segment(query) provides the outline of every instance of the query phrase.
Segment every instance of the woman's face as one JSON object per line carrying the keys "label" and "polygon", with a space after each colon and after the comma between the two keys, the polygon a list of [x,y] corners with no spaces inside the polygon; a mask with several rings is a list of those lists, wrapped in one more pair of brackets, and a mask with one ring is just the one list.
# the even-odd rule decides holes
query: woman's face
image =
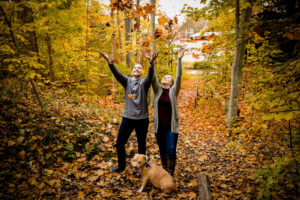
{"label": "woman's face", "polygon": [[161,83],[162,85],[166,85],[171,86],[173,85],[173,79],[171,75],[166,75],[162,78]]}

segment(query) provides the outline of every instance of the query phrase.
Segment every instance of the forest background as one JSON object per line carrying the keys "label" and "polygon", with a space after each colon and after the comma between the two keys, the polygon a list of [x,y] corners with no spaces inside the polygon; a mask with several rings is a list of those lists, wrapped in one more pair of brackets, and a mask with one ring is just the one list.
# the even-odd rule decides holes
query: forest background
{"label": "forest background", "polygon": [[[104,59],[99,56],[99,50],[109,53],[122,73],[130,75],[131,67],[139,61],[146,67],[148,62],[140,56],[140,50],[160,51],[156,64],[159,79],[166,74],[176,75],[176,46],[174,42],[180,38],[183,27],[178,22],[177,17],[169,18],[156,6],[159,1],[112,0],[109,6],[94,0],[32,0],[0,1],[0,42],[0,102],[1,162],[0,167],[1,181],[0,198],[6,199],[59,198],[109,198],[151,198],[158,199],[166,197],[155,190],[148,188],[145,194],[136,194],[134,190],[137,179],[131,174],[111,175],[107,170],[116,159],[114,143],[123,108],[123,89],[114,79]],[[193,8],[187,4],[181,9],[187,20],[208,20],[208,27],[204,30],[221,33],[210,38],[211,43],[198,49],[206,58],[205,62],[194,63],[193,68],[202,72],[196,75],[184,74],[181,101],[182,124],[181,133],[182,141],[196,152],[205,151],[200,157],[201,161],[189,159],[188,171],[194,172],[185,179],[184,166],[178,166],[178,176],[179,192],[168,197],[175,199],[192,199],[201,194],[197,189],[197,172],[206,171],[210,181],[209,188],[214,199],[297,199],[299,195],[299,118],[300,28],[298,23],[300,16],[298,1],[279,0],[235,1],[201,0],[203,8]],[[239,179],[233,179],[240,165],[223,158],[229,155],[234,160],[243,156],[248,165]],[[231,173],[223,172],[219,174],[221,169],[213,168],[212,158],[219,160],[223,163],[230,162]],[[202,149],[204,144],[197,145],[205,140],[209,147],[222,146],[214,150],[214,156]],[[134,140],[129,143],[129,158],[136,148]],[[129,190],[124,189],[124,182],[129,183]],[[157,149],[149,151],[158,154]],[[187,149],[182,151],[184,155],[188,153]],[[233,184],[238,180],[240,186]],[[183,63],[184,68],[189,63]],[[224,143],[217,139],[222,138]]]}

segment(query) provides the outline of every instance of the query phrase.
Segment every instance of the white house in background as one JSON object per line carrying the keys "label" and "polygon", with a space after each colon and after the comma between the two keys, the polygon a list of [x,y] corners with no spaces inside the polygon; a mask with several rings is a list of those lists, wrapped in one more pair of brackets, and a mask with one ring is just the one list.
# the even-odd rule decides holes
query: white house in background
{"label": "white house in background", "polygon": [[[205,61],[206,57],[205,54],[203,54],[201,50],[202,46],[213,42],[208,40],[208,37],[214,34],[216,35],[220,35],[219,34],[218,32],[206,32],[202,34],[201,32],[197,32],[199,33],[192,34],[189,38],[193,39],[193,41],[189,40],[189,41],[184,39],[175,41],[174,44],[183,48],[186,50],[185,56],[182,59],[183,62],[187,62],[193,64],[191,63]],[[192,55],[195,54],[199,57],[197,58],[196,58]]]}
{"label": "white house in background", "polygon": [[189,28],[185,29],[185,38],[189,38],[193,37],[194,31],[194,29],[192,28]]}

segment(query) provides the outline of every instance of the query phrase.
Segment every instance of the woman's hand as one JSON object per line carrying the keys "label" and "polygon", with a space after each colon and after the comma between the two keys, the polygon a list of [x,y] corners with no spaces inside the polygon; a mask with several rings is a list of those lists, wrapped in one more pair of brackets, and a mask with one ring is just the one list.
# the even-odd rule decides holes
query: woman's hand
{"label": "woman's hand", "polygon": [[112,62],[108,55],[104,52],[100,51],[99,50],[100,55],[106,60],[108,64],[112,64]]}
{"label": "woman's hand", "polygon": [[184,56],[184,52],[185,50],[184,49],[180,49],[178,52],[178,59],[180,59]]}
{"label": "woman's hand", "polygon": [[142,50],[142,55],[148,59],[150,63],[153,63],[157,57],[158,55],[158,53],[153,53],[155,54],[150,55],[150,53],[145,50]]}

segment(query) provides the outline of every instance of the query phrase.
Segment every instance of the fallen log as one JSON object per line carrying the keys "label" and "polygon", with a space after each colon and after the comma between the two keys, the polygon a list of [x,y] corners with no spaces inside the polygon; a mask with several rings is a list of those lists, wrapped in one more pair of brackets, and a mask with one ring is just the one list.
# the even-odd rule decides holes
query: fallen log
{"label": "fallen log", "polygon": [[211,195],[209,189],[208,179],[205,173],[201,172],[200,173],[198,177],[198,182],[199,198],[197,199],[202,200],[211,200]]}

